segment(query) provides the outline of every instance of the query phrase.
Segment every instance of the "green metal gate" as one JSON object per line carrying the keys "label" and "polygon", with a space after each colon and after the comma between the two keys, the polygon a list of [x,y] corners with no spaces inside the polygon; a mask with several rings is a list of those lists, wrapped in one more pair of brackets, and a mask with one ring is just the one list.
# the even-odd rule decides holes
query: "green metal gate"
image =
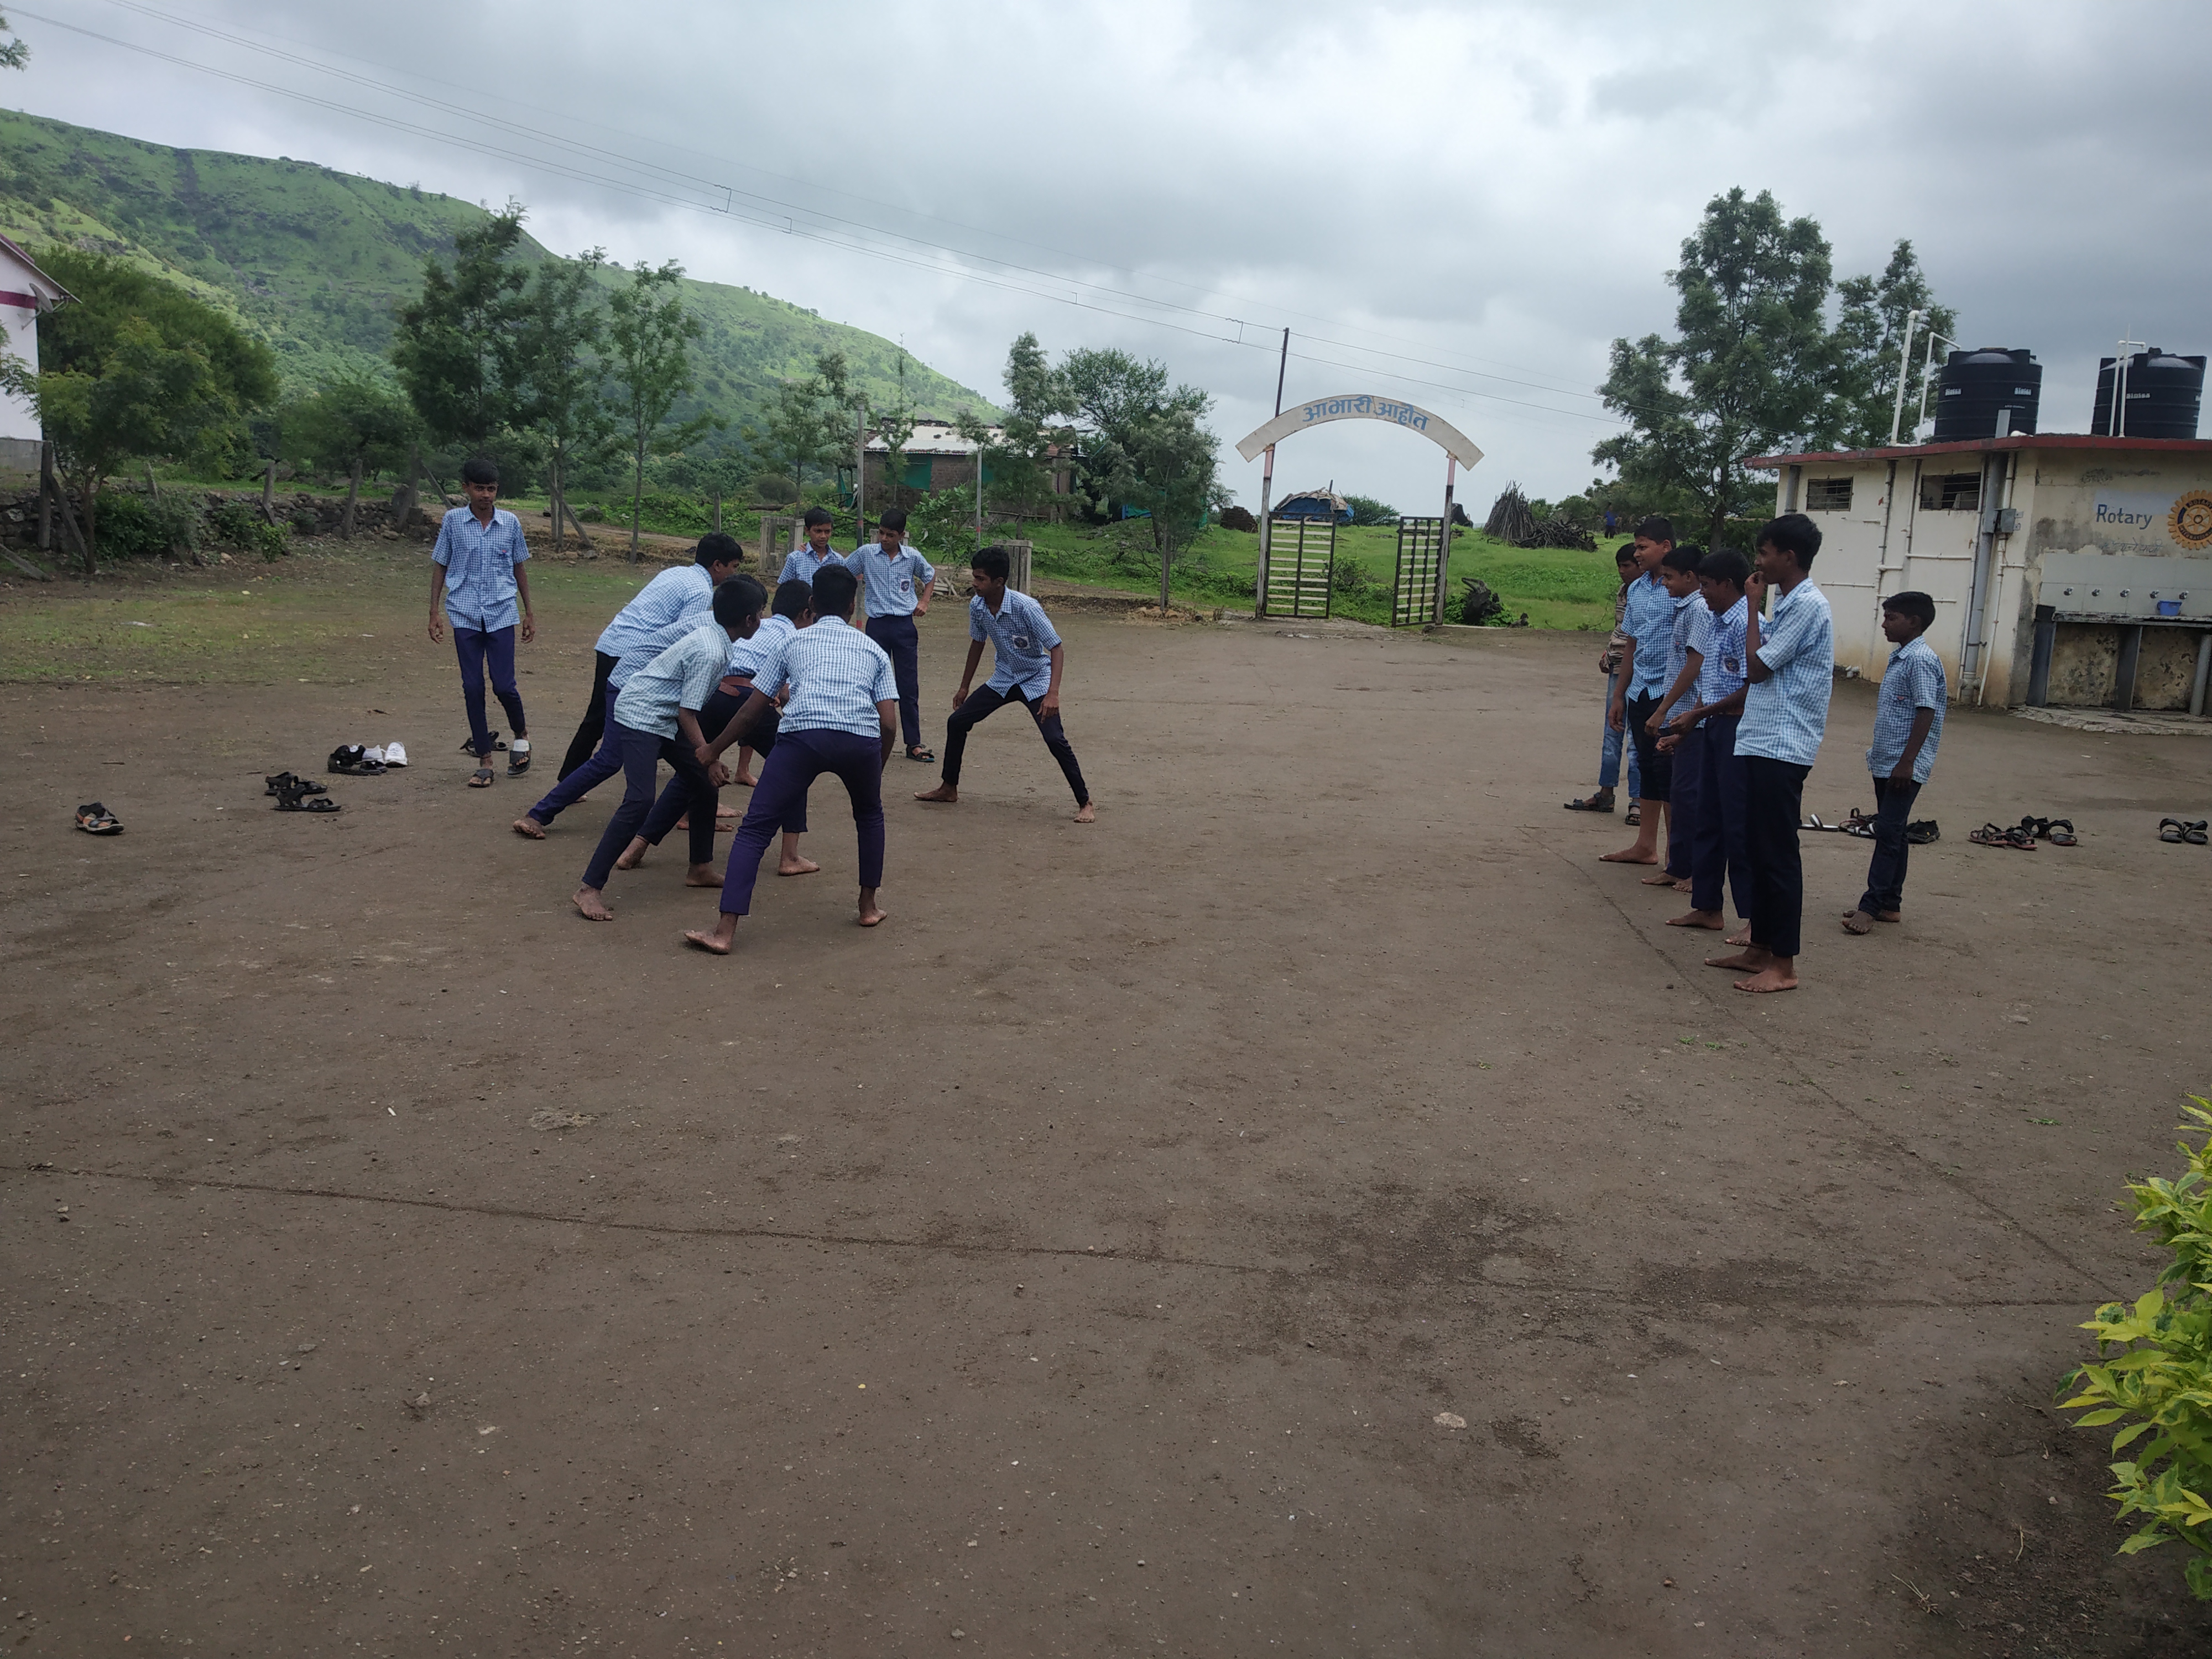
{"label": "green metal gate", "polygon": [[1423,626],[1443,620],[1437,615],[1438,563],[1443,544],[1444,521],[1442,518],[1401,516],[1399,522],[1392,618],[1393,627]]}
{"label": "green metal gate", "polygon": [[1261,596],[1261,608],[1267,616],[1306,618],[1328,618],[1333,612],[1332,578],[1336,526],[1334,520],[1276,519],[1270,521],[1265,589]]}

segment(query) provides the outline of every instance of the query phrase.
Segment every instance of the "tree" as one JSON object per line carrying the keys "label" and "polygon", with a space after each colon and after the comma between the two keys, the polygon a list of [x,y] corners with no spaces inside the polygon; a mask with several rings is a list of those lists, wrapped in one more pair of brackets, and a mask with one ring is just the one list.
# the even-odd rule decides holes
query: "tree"
{"label": "tree", "polygon": [[[763,499],[773,506],[797,501],[803,491],[807,468],[828,465],[841,451],[847,430],[838,394],[846,390],[847,372],[842,354],[830,353],[818,357],[815,374],[783,381],[766,420],[758,427],[742,427],[740,434],[766,463],[754,480]],[[781,487],[772,494],[766,486],[771,482]]]}
{"label": "tree", "polygon": [[512,199],[501,213],[456,235],[451,269],[434,255],[425,260],[422,291],[416,301],[399,308],[392,356],[403,386],[432,440],[481,453],[500,435],[523,426],[523,337],[527,325],[529,273],[519,258],[525,209]]}
{"label": "tree", "polygon": [[681,264],[671,260],[656,268],[640,262],[633,270],[629,285],[617,290],[609,301],[610,368],[616,388],[617,424],[629,451],[634,474],[630,556],[633,563],[640,560],[639,527],[646,466],[653,456],[674,452],[722,422],[710,412],[672,427],[667,419],[675,402],[695,385],[690,360],[690,344],[703,332],[701,323],[685,310],[678,286],[683,275]]}
{"label": "tree", "polygon": [[323,472],[345,474],[349,485],[341,533],[351,536],[357,494],[363,474],[397,466],[405,459],[419,429],[409,402],[392,386],[358,374],[335,379],[311,394],[289,401],[278,413],[278,445],[284,453]]}
{"label": "tree", "polygon": [[1162,604],[1165,609],[1172,559],[1199,532],[1218,495],[1218,439],[1200,423],[1212,401],[1201,389],[1187,385],[1168,389],[1168,370],[1160,362],[1141,362],[1118,349],[1071,350],[1052,378],[1054,412],[1072,416],[1079,441],[1078,484],[1097,513],[1133,509],[1147,516],[1153,548],[1161,559]]}
{"label": "tree", "polygon": [[539,265],[523,299],[515,353],[520,382],[517,418],[545,447],[554,546],[561,548],[567,509],[564,488],[572,465],[591,463],[606,449],[616,423],[601,394],[605,371],[601,357],[607,322],[599,274],[605,263],[603,249],[593,248],[572,259],[550,258]]}
{"label": "tree", "polygon": [[1351,523],[1356,526],[1395,526],[1401,516],[1397,508],[1377,499],[1358,495],[1346,495],[1344,498],[1352,513]]}
{"label": "tree", "polygon": [[39,372],[13,356],[0,364],[0,381],[33,404],[64,485],[82,501],[88,574],[97,551],[97,494],[101,480],[131,461],[168,458],[225,466],[246,445],[246,416],[273,402],[278,389],[273,353],[223,313],[166,282],[109,257],[58,245],[39,256],[42,267],[75,296],[75,303],[40,314]]}
{"label": "tree", "polygon": [[[1908,317],[1916,310],[1922,314],[1914,327],[1913,345],[1917,349],[1928,330],[1949,340],[1957,328],[1956,313],[1937,303],[1909,240],[1899,240],[1881,277],[1862,276],[1845,279],[1837,286],[1842,313],[1836,331],[1840,361],[1840,395],[1845,405],[1840,441],[1849,447],[1877,447],[1889,443]],[[1907,374],[1907,419],[1914,418],[1918,406],[1911,395],[1911,378]],[[1910,441],[1910,428],[1899,434]]]}
{"label": "tree", "polygon": [[[29,53],[27,45],[19,38],[0,42],[0,68],[20,70],[25,69]],[[9,26],[4,14],[0,14],[0,31],[6,31]]]}
{"label": "tree", "polygon": [[1597,445],[1592,459],[1617,466],[1623,480],[1658,491],[1680,490],[1704,518],[1708,545],[1718,545],[1728,518],[1755,510],[1767,487],[1753,480],[1741,464],[1750,454],[1794,446],[1814,447],[1832,442],[1842,420],[1838,352],[1824,314],[1832,281],[1829,246],[1812,218],[1787,219],[1769,191],[1751,198],[1740,187],[1710,201],[1698,231],[1682,244],[1680,266],[1668,276],[1679,295],[1675,339],[1614,340],[1601,397],[1629,422],[1632,430]]}
{"label": "tree", "polygon": [[[1012,345],[1003,378],[1010,400],[995,442],[985,443],[981,453],[993,477],[986,497],[1015,514],[1018,532],[1022,520],[1041,510],[1052,496],[1052,462],[1057,453],[1073,447],[1072,433],[1051,420],[1058,397],[1051,366],[1034,332],[1024,332]],[[981,444],[988,434],[977,422],[973,439]]]}

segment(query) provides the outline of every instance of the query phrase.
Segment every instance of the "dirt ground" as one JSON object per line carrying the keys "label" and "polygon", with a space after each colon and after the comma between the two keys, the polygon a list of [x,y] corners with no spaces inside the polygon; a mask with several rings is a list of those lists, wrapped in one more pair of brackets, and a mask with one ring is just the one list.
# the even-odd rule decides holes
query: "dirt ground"
{"label": "dirt ground", "polygon": [[[1756,1002],[1734,994],[1635,871],[1595,862],[1626,831],[1559,808],[1595,771],[1599,690],[1589,638],[1068,620],[1067,725],[1101,805],[1088,827],[1018,714],[979,733],[957,809],[908,799],[934,772],[893,759],[886,926],[852,926],[854,847],[834,784],[816,793],[815,878],[768,877],[729,961],[678,946],[714,909],[670,848],[611,890],[617,922],[587,926],[566,902],[613,798],[603,791],[532,845],[506,827],[545,785],[580,708],[605,594],[548,568],[526,678],[541,775],[468,791],[452,656],[421,637],[419,572],[364,574],[311,676],[281,657],[191,685],[94,680],[0,686],[0,962],[4,962],[1,1632],[22,1654],[1473,1655],[2171,1656],[2212,1647],[2172,1551],[2118,1560],[2103,1441],[2051,1410],[2095,1304],[2147,1289],[2156,1264],[2113,1207],[2128,1172],[2171,1170],[2177,1103],[2209,1079],[2203,998],[2212,851],[2155,841],[2160,815],[2212,816],[2203,739],[2110,737],[1955,712],[1923,806],[1944,838],[1914,854],[1905,926],[1847,939],[1830,919],[1857,896],[1866,844],[1810,836],[1805,988]],[[383,780],[334,780],[335,817],[270,813],[260,775],[398,737],[417,763]],[[1842,684],[1807,805],[1826,818],[1864,804],[1869,689]],[[2078,849],[1980,850],[1966,831],[2030,811],[2075,819]],[[923,623],[925,699],[936,736],[965,638],[955,606]],[[129,825],[105,842],[68,830],[73,804],[98,797]]]}

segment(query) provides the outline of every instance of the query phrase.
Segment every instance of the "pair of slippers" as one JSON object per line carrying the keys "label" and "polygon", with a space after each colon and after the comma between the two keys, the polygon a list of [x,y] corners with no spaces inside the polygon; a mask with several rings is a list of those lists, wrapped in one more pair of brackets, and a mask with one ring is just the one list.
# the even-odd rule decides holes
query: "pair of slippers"
{"label": "pair of slippers", "polygon": [[[1810,814],[1802,828],[1831,832],[1840,832],[1857,838],[1872,840],[1876,838],[1876,817],[1855,808],[1850,810],[1848,820],[1841,824],[1829,826]],[[1940,827],[1936,820],[1909,821],[1905,827],[1905,839],[1908,845],[1927,845],[1940,840]]]}
{"label": "pair of slippers", "polygon": [[123,824],[99,802],[79,805],[75,814],[75,827],[86,833],[96,836],[111,836],[123,833]]}
{"label": "pair of slippers", "polygon": [[332,750],[326,762],[326,769],[341,775],[360,776],[380,775],[387,769],[381,750],[372,751],[359,744],[343,744]]}
{"label": "pair of slippers", "polygon": [[2035,850],[2038,838],[2030,830],[2020,827],[2002,827],[1986,822],[1981,828],[1970,832],[1969,841],[1977,845],[2018,850]]}
{"label": "pair of slippers", "polygon": [[2071,820],[2045,818],[2029,815],[2023,817],[2017,827],[2018,830],[2027,835],[2031,840],[2044,839],[2058,847],[2073,847],[2079,843]]}
{"label": "pair of slippers", "polygon": [[2183,820],[2170,817],[2160,819],[2159,836],[2160,842],[2179,844],[2183,843],[2203,846],[2208,843],[2208,820]]}
{"label": "pair of slippers", "polygon": [[[509,755],[507,775],[511,778],[521,775],[529,769],[532,756],[530,739],[518,737],[511,749],[496,730],[489,733],[492,751],[507,750]],[[490,787],[495,781],[496,774],[486,762],[489,756],[478,756],[474,738],[465,738],[459,751],[478,759],[479,763],[469,780],[469,787],[476,788]]]}
{"label": "pair of slippers", "polygon": [[286,772],[264,777],[265,794],[277,798],[272,811],[328,814],[342,810],[338,804],[329,799],[325,785]]}

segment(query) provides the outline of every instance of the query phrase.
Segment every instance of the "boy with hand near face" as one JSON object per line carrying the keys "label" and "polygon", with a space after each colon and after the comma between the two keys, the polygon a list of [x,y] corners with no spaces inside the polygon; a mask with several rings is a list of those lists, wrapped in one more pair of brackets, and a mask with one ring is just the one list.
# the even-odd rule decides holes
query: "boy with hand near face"
{"label": "boy with hand near face", "polygon": [[1936,613],[1931,595],[1906,591],[1883,599],[1882,628],[1894,647],[1880,686],[1873,740],[1867,755],[1875,796],[1875,847],[1869,863],[1867,888],[1857,906],[1841,919],[1845,932],[1863,936],[1879,921],[1899,923],[1909,850],[1905,830],[1911,809],[1932,769],[1942,732],[1948,693],[1942,665],[1923,636]]}
{"label": "boy with hand near face", "polygon": [[1608,723],[1634,745],[1639,773],[1638,840],[1627,849],[1603,855],[1601,861],[1644,865],[1658,864],[1657,839],[1671,792],[1672,757],[1656,750],[1656,739],[1648,724],[1668,682],[1668,663],[1674,618],[1674,603],[1658,572],[1662,561],[1674,546],[1674,526],[1663,515],[1648,515],[1636,525],[1634,543],[1638,574],[1630,584],[1621,623],[1626,641],[1608,714]]}
{"label": "boy with hand near face", "polygon": [[1668,814],[1668,830],[1666,861],[1659,872],[1642,878],[1642,884],[1686,890],[1689,883],[1691,848],[1698,809],[1697,779],[1694,770],[1681,764],[1678,744],[1668,742],[1668,711],[1692,690],[1701,661],[1692,647],[1698,618],[1705,614],[1697,572],[1703,555],[1696,547],[1678,544],[1665,555],[1659,568],[1662,584],[1674,604],[1668,663],[1668,686],[1646,724],[1657,750],[1670,757],[1673,769]]}
{"label": "boy with hand near face", "polygon": [[1696,668],[1693,704],[1670,721],[1662,744],[1674,752],[1678,787],[1686,775],[1695,774],[1695,823],[1676,820],[1674,833],[1689,844],[1692,909],[1668,925],[1720,930],[1726,925],[1722,909],[1723,875],[1729,883],[1740,917],[1750,916],[1749,882],[1744,839],[1744,765],[1735,755],[1735,738],[1747,684],[1744,659],[1748,608],[1742,588],[1751,567],[1741,553],[1723,550],[1707,555],[1698,568],[1702,605],[1688,653]]}

